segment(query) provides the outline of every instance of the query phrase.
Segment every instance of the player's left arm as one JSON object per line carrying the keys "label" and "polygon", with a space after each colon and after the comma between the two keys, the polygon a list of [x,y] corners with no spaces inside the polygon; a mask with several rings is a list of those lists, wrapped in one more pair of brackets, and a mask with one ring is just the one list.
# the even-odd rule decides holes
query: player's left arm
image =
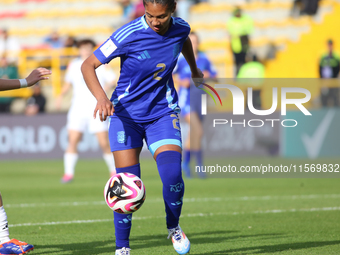
{"label": "player's left arm", "polygon": [[20,79],[22,80],[16,79],[11,80],[9,79],[0,79],[0,91],[10,90],[14,89],[18,89],[24,87],[29,87],[35,84],[39,81],[48,79],[49,77],[44,76],[46,75],[50,75],[51,71],[47,69],[43,68],[38,68],[34,70],[33,70],[26,79]]}
{"label": "player's left arm", "polygon": [[192,75],[192,79],[193,79],[196,86],[199,86],[203,81],[203,74],[202,72],[197,66],[193,50],[191,41],[189,36],[183,44],[182,53],[190,67]]}

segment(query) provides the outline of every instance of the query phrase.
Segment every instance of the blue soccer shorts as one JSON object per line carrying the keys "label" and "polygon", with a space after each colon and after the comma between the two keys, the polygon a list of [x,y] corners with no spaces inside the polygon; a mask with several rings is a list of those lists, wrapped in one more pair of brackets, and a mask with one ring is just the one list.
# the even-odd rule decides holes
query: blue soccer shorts
{"label": "blue soccer shorts", "polygon": [[150,122],[142,123],[137,123],[130,119],[118,116],[115,114],[109,118],[109,139],[111,151],[117,151],[143,147],[143,139],[145,139],[148,148],[153,155],[158,148],[164,145],[177,145],[182,147],[181,134],[181,130],[177,113],[173,112],[158,119]]}

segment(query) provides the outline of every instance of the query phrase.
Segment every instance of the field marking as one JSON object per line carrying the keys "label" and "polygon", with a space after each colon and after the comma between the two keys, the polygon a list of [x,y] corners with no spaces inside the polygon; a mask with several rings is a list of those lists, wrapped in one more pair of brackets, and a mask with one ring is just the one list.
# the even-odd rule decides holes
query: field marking
{"label": "field marking", "polygon": [[[329,211],[339,211],[340,207],[324,207],[320,208],[313,208],[291,209],[285,209],[267,210],[263,211],[243,212],[236,212],[226,213],[228,212],[220,213],[202,213],[186,214],[181,216],[181,218],[194,217],[209,217],[213,216],[232,215],[255,214],[270,214],[296,212],[306,212]],[[16,227],[31,226],[37,226],[60,225],[80,224],[89,223],[112,222],[113,222],[113,219],[97,219],[93,220],[85,220],[65,221],[34,223],[9,224],[10,228]],[[165,215],[160,216],[133,217],[133,221],[153,219],[164,219]]]}
{"label": "field marking", "polygon": [[[203,198],[184,198],[184,203],[197,202],[209,202],[232,201],[245,201],[268,200],[290,200],[305,199],[309,199],[340,198],[340,194],[331,194],[321,195],[316,194],[312,195],[303,195],[281,196],[255,196],[233,197],[235,198],[229,197]],[[5,204],[4,207],[7,208],[24,208],[29,207],[33,208],[42,207],[52,207],[59,206],[57,207],[70,206],[83,206],[100,205],[104,205],[106,201],[94,201],[90,202],[72,202],[50,203],[33,203],[11,204]],[[146,203],[156,203],[163,202],[162,198],[157,199],[146,199]]]}

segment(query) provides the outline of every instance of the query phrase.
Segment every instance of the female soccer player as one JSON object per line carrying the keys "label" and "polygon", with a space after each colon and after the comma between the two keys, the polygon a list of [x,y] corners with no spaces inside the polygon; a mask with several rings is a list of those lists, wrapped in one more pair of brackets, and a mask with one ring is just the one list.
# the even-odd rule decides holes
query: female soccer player
{"label": "female soccer player", "polygon": [[[96,45],[95,42],[89,39],[83,39],[78,44],[80,58],[73,59],[68,66],[65,77],[65,82],[60,95],[57,99],[57,109],[60,109],[63,97],[72,87],[73,89],[73,93],[72,104],[68,113],[67,119],[68,141],[69,141],[67,150],[64,154],[64,174],[61,180],[62,183],[69,183],[74,179],[75,167],[78,160],[78,151],[77,147],[82,137],[83,133],[87,130],[91,133],[96,134],[98,142],[103,152],[103,158],[112,176],[116,173],[114,161],[111,153],[109,144],[107,139],[108,135],[108,123],[93,119],[91,112],[97,102],[87,88],[80,69],[82,64],[92,53]],[[112,70],[109,69],[104,66],[102,66],[95,71],[101,84],[105,87],[112,87],[116,78]]]}
{"label": "female soccer player", "polygon": [[[174,73],[178,74],[180,88],[179,91],[179,105],[182,109],[181,114],[186,122],[191,126],[185,142],[184,148],[182,169],[187,177],[191,177],[190,168],[190,154],[196,157],[196,161],[197,165],[201,166],[203,165],[201,145],[202,135],[203,137],[202,116],[200,113],[201,105],[201,97],[202,91],[196,88],[194,84],[191,81],[191,74],[190,67],[185,59],[185,58],[180,57]],[[199,51],[199,39],[196,33],[192,32],[189,36],[192,44],[197,66],[204,74],[204,78],[216,78],[216,73],[211,63],[205,54]],[[200,173],[200,177],[204,177],[204,173]],[[191,141],[190,138],[191,136],[196,138]]]}
{"label": "female soccer player", "polygon": [[[181,172],[181,132],[178,120],[179,107],[177,94],[173,84],[172,73],[181,51],[191,68],[192,77],[201,80],[203,76],[202,72],[197,68],[189,35],[190,27],[183,19],[171,17],[176,7],[175,0],[144,0],[145,15],[125,25],[113,33],[110,38],[89,57],[82,65],[82,72],[87,85],[97,100],[97,105],[94,111],[94,116],[99,111],[100,120],[104,120],[110,115],[109,138],[116,164],[117,173],[128,172],[140,176],[139,156],[145,139],[149,149],[156,161],[158,169],[163,185],[163,195],[165,206],[167,228],[175,249],[179,254],[187,254],[190,249],[190,243],[178,224],[182,206],[184,190],[184,184]],[[117,87],[110,100],[106,96],[95,74],[95,69],[101,65],[109,62],[116,57],[121,57],[121,72]],[[116,254],[130,254],[129,238],[131,226],[131,216],[114,213],[114,218],[116,242]]]}
{"label": "female soccer player", "polygon": [[[11,254],[25,254],[34,249],[33,245],[22,242],[15,239],[10,239],[9,236],[7,217],[6,213],[3,207],[3,203],[1,193],[0,194],[0,255]],[[32,86],[38,82],[38,81],[48,79],[48,77],[44,77],[52,72],[44,68],[38,68],[31,72],[29,76],[25,79],[19,79],[21,80],[16,79],[12,80],[6,79],[0,79],[0,91],[16,89],[24,87],[28,87]]]}

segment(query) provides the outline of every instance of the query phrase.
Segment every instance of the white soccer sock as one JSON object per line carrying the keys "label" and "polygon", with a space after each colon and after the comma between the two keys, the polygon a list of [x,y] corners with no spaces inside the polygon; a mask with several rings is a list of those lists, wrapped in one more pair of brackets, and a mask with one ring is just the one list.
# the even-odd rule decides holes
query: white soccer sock
{"label": "white soccer sock", "polygon": [[116,169],[114,159],[112,154],[103,154],[103,157],[108,167],[111,174],[115,174],[116,173]]}
{"label": "white soccer sock", "polygon": [[71,175],[73,176],[75,172],[75,167],[78,160],[78,154],[66,153],[64,155],[64,173],[67,175]]}
{"label": "white soccer sock", "polygon": [[7,216],[5,211],[2,205],[0,208],[0,244],[10,241],[9,234],[8,224],[7,220]]}

